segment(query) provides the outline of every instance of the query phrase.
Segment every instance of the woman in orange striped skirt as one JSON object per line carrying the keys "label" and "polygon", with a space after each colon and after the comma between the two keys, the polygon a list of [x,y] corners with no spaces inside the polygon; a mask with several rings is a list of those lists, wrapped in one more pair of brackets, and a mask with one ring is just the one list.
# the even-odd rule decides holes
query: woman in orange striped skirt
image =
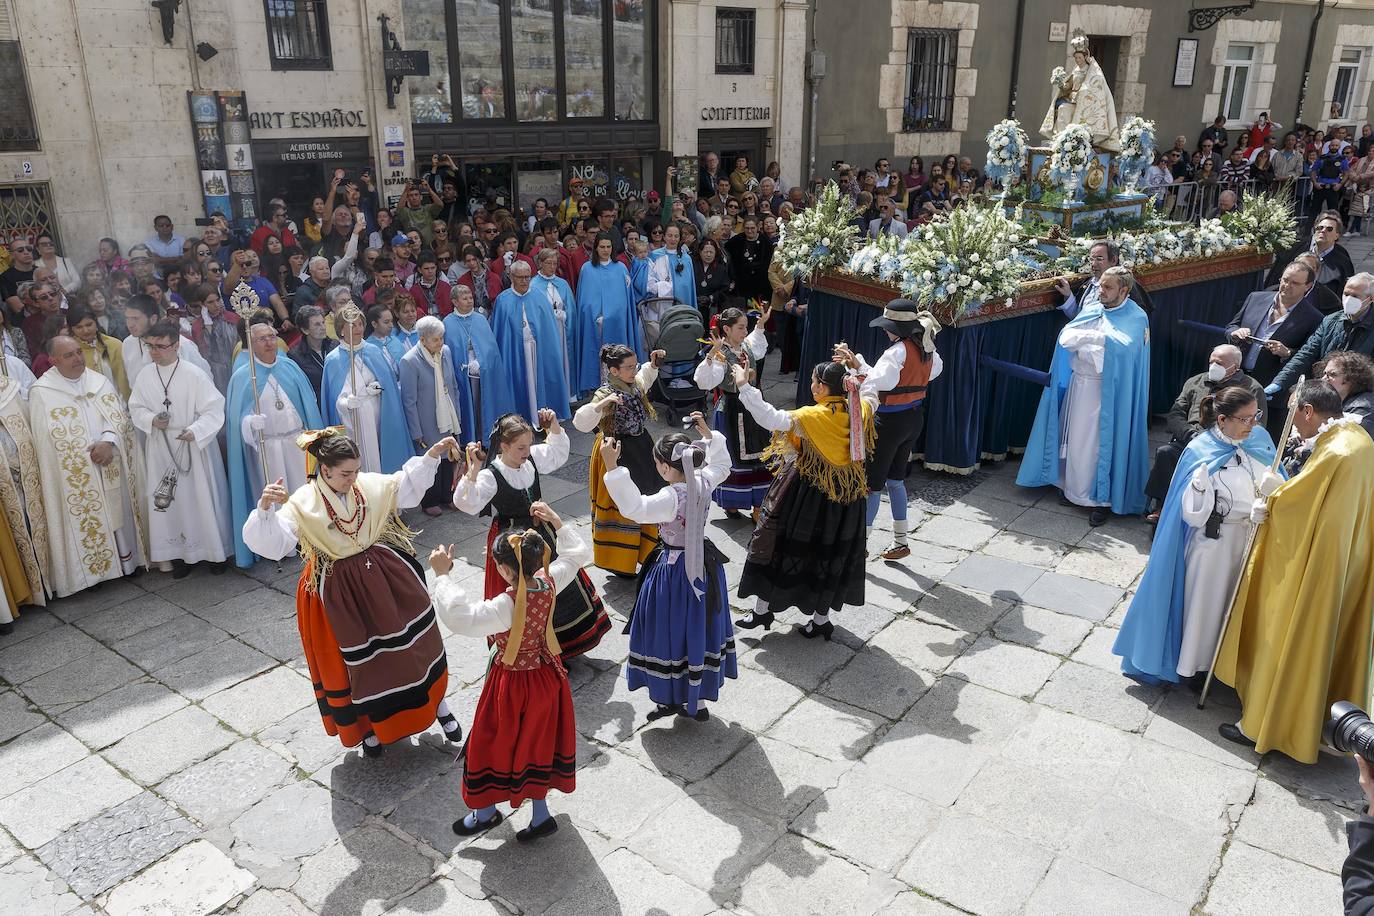
{"label": "woman in orange striped skirt", "polygon": [[367,756],[380,756],[384,745],[426,730],[437,719],[449,741],[461,741],[461,729],[444,701],[447,682],[446,657],[422,570],[415,558],[410,531],[399,518],[399,510],[416,506],[433,482],[441,458],[457,448],[453,437],[445,438],[392,474],[360,473],[359,447],[339,430],[304,433],[297,443],[318,461],[318,476],[289,495],[280,479],[267,487],[243,529],[244,542],[258,555],[276,560],[299,548],[305,562],[297,591],[298,625],[324,728],[348,747],[362,746]]}
{"label": "woman in orange striped skirt", "polygon": [[624,344],[607,344],[600,349],[600,360],[605,369],[606,381],[574,415],[572,424],[582,432],[598,431],[592,449],[589,476],[589,490],[593,520],[593,560],[596,566],[623,577],[633,577],[655,547],[658,535],[656,525],[641,525],[621,515],[604,482],[606,469],[599,454],[602,438],[611,437],[620,442],[622,449],[620,464],[627,469],[641,492],[656,492],[663,484],[653,461],[653,440],[646,423],[656,415],[646,395],[656,378],[665,353],[661,350],[652,351],[649,362],[639,365],[634,351]]}

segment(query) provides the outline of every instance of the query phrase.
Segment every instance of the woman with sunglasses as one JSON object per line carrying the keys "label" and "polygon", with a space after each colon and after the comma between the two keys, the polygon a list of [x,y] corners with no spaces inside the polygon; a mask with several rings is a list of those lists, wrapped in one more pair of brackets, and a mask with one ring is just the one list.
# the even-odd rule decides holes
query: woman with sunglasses
{"label": "woman with sunglasses", "polygon": [[54,239],[48,232],[40,232],[35,239],[36,255],[35,266],[48,268],[53,271],[56,279],[66,292],[74,292],[81,284],[81,277],[69,259],[58,255]]}
{"label": "woman with sunglasses", "polygon": [[1251,508],[1283,482],[1269,470],[1276,448],[1262,421],[1261,404],[1245,386],[1231,386],[1203,398],[1199,412],[1204,431],[1192,439],[1184,450],[1163,503],[1147,565],[1112,650],[1122,657],[1123,674],[1148,684],[1175,683],[1209,669],[1232,591],[1246,562]]}

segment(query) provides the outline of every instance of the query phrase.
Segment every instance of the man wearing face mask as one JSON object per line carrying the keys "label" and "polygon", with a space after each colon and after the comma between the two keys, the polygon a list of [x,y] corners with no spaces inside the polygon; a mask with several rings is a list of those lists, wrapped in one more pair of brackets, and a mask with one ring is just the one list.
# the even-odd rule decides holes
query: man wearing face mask
{"label": "man wearing face mask", "polygon": [[1355,352],[1374,357],[1374,287],[1374,275],[1363,272],[1350,277],[1345,283],[1341,311],[1327,316],[1308,339],[1264,390],[1267,396],[1272,397],[1290,388],[1300,376],[1310,377],[1314,363],[1330,353],[1340,350]]}
{"label": "man wearing face mask", "polygon": [[[1167,426],[1172,437],[1170,441],[1156,449],[1154,463],[1145,487],[1146,496],[1159,506],[1167,495],[1175,468],[1188,443],[1203,430],[1200,413],[1203,398],[1215,395],[1225,388],[1237,386],[1246,388],[1262,407],[1265,402],[1262,386],[1243,371],[1241,351],[1235,345],[1225,344],[1213,349],[1209,357],[1207,370],[1188,379],[1167,415]],[[1147,521],[1158,521],[1159,511],[1153,510],[1147,516]]]}

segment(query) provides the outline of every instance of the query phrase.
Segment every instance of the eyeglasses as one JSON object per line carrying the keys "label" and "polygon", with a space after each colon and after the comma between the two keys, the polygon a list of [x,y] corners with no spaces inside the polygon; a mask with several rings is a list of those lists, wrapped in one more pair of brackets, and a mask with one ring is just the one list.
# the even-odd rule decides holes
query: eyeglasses
{"label": "eyeglasses", "polygon": [[1329,225],[1318,225],[1315,231],[1325,233],[1338,231],[1336,226]]}
{"label": "eyeglasses", "polygon": [[148,343],[147,345],[149,350],[155,352],[166,352],[174,349],[179,345],[175,342],[167,344]]}
{"label": "eyeglasses", "polygon": [[1263,418],[1263,410],[1257,410],[1253,415],[1247,416],[1239,416],[1231,417],[1231,419],[1249,426],[1253,426]]}
{"label": "eyeglasses", "polygon": [[206,272],[209,274],[223,274],[223,268],[219,266],[209,266]]}
{"label": "eyeglasses", "polygon": [[11,247],[12,253],[17,253],[30,252],[34,250],[32,247],[26,244],[27,245],[15,245]]}
{"label": "eyeglasses", "polygon": [[31,294],[31,298],[40,301],[48,301],[57,299],[56,295],[50,292],[45,292],[43,293],[35,293]]}
{"label": "eyeglasses", "polygon": [[1338,370],[1330,369],[1326,369],[1323,373],[1323,378],[1328,379],[1339,379],[1344,378],[1344,373]]}

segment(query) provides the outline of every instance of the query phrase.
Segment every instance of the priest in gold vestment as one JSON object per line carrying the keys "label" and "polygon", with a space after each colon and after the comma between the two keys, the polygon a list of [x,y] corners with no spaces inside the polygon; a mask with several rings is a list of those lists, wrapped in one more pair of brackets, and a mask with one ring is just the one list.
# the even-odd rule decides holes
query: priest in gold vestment
{"label": "priest in gold vestment", "polygon": [[0,527],[0,583],[4,591],[4,601],[0,603],[0,633],[8,632],[22,605],[44,605],[46,601],[46,571],[48,567],[47,536],[36,452],[27,417],[28,392],[35,380],[29,369],[15,356],[6,353],[0,360],[0,510],[4,517]]}
{"label": "priest in gold vestment", "polygon": [[1259,753],[1274,749],[1304,763],[1316,763],[1322,726],[1332,703],[1343,699],[1369,709],[1371,653],[1374,649],[1374,441],[1356,420],[1343,418],[1340,395],[1326,381],[1310,381],[1301,385],[1295,397],[1294,427],[1306,439],[1314,440],[1312,453],[1300,472],[1252,510],[1252,520],[1263,522],[1247,562],[1229,625],[1225,632],[1215,670],[1216,678],[1235,687],[1243,702],[1240,723],[1221,725],[1223,737],[1253,745]]}
{"label": "priest in gold vestment", "polygon": [[70,336],[57,336],[47,344],[52,366],[30,389],[30,425],[40,467],[51,560],[50,587],[57,598],[75,593],[102,582],[130,574],[146,563],[146,523],[143,517],[133,428],[121,396],[106,376],[86,366],[80,344]]}

